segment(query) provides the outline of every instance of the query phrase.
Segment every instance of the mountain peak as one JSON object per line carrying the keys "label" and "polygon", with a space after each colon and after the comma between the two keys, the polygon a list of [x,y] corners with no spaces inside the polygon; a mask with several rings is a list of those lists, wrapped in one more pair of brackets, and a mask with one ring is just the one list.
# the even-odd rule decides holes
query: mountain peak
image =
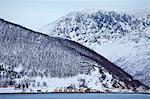
{"label": "mountain peak", "polygon": [[[63,17],[62,17],[50,25],[46,26],[40,30],[43,32],[51,36],[63,38],[71,40],[79,43],[91,49],[104,56],[112,62],[119,66],[134,77],[149,86],[150,80],[149,81],[150,76],[150,72],[146,69],[144,68],[149,68],[149,45],[150,41],[149,40],[149,36],[150,20],[146,18],[142,18],[136,17],[133,14],[120,12],[96,10],[97,11],[83,11],[73,12]],[[136,67],[141,67],[139,68],[134,68]],[[136,60],[136,62],[134,61],[132,60]]]}

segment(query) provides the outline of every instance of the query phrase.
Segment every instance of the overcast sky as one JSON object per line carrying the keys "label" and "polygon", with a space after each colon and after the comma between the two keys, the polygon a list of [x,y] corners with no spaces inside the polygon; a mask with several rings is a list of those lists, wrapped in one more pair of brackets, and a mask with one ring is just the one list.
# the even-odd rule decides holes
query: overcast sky
{"label": "overcast sky", "polygon": [[72,11],[77,11],[89,9],[99,9],[106,10],[125,11],[130,11],[138,9],[146,9],[149,7],[150,9],[150,5],[148,5],[150,0],[0,0],[0,18],[19,24],[31,29],[36,30],[47,24],[52,22],[62,16],[63,16]]}

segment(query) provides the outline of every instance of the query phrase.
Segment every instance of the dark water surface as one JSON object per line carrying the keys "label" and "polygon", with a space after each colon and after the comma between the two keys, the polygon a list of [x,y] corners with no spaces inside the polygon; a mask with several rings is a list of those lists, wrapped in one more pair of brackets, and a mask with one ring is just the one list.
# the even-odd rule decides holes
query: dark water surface
{"label": "dark water surface", "polygon": [[92,93],[93,94],[88,93],[86,94],[0,94],[0,99],[150,99],[150,94],[106,94]]}

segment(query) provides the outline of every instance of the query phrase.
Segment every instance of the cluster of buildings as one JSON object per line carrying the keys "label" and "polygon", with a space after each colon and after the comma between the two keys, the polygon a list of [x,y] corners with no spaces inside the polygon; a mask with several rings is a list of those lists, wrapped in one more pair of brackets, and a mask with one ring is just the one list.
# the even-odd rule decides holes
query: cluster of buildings
{"label": "cluster of buildings", "polygon": [[100,92],[95,89],[86,88],[72,89],[68,89],[56,88],[58,89],[54,89],[53,93],[92,93],[96,92],[94,93],[98,92]]}
{"label": "cluster of buildings", "polygon": [[[18,75],[13,69],[12,67],[6,65],[0,64],[0,88],[14,88],[14,90],[23,90],[23,91],[27,90],[31,90],[31,92],[35,91],[36,92],[43,92],[43,91],[46,92],[44,90],[42,90],[42,87],[48,87],[46,82],[42,81],[44,82],[36,82],[33,80],[28,79],[21,81],[17,82],[16,83],[15,78],[20,78],[16,75]],[[50,92],[55,93],[93,93],[100,92],[94,89],[91,89],[85,86],[84,87],[82,86],[80,88],[76,88],[75,85],[71,84],[71,85],[65,88],[57,88],[52,91],[50,91]],[[47,89],[46,93],[47,92],[49,92]],[[83,85],[85,84],[81,84]],[[36,90],[33,90],[34,89]]]}

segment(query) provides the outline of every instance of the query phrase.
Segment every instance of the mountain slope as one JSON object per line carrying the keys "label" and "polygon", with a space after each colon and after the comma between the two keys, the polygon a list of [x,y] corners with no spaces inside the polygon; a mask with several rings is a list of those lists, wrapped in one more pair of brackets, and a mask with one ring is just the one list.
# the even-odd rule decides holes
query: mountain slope
{"label": "mountain slope", "polygon": [[147,85],[150,86],[150,74],[149,70],[150,66],[149,59],[150,55],[149,54],[150,32],[149,34],[150,25],[150,21],[149,19],[144,17],[140,18],[135,17],[135,16],[124,13],[119,13],[112,11],[103,11],[99,10],[101,11],[90,12],[86,11],[77,12],[73,12],[63,17],[52,23],[47,25],[40,29],[41,31],[42,32],[47,34],[51,36],[59,37],[72,40],[84,45],[90,48],[100,54],[104,56],[112,62],[119,66],[134,77],[142,82]]}
{"label": "mountain slope", "polygon": [[[46,35],[39,33],[33,31],[12,23],[0,19],[0,77],[0,85],[13,85],[17,86],[14,92],[20,92],[21,88],[23,92],[29,91],[30,92],[35,92],[35,89],[40,90],[44,88],[44,90],[48,90],[52,91],[57,88],[67,88],[73,85],[76,88],[86,88],[95,89],[103,92],[107,91],[120,92],[131,92],[129,91],[135,92],[140,91],[144,92],[149,88],[144,85],[138,81],[133,79],[132,76],[123,71],[123,70],[107,60],[107,59],[93,51],[73,41],[58,38],[50,37]],[[4,91],[0,89],[0,93],[3,93]],[[51,81],[55,79],[57,81]],[[6,92],[10,91],[8,90]]]}
{"label": "mountain slope", "polygon": [[138,10],[134,10],[130,12],[129,13],[134,16],[138,18],[145,18],[150,19],[150,9],[140,9]]}
{"label": "mountain slope", "polygon": [[92,48],[90,49],[95,49],[95,51],[101,53],[101,55],[105,56],[106,57],[110,60],[112,61],[130,74],[135,78],[139,80],[144,83],[144,84],[149,85],[150,81],[149,79],[150,77],[150,68],[149,64],[150,58],[150,46],[149,42],[150,42],[149,36],[145,35],[142,35],[145,33],[141,33],[137,34],[137,33],[133,35],[129,35],[123,38],[122,38],[111,44],[99,45],[94,44],[88,47]]}

